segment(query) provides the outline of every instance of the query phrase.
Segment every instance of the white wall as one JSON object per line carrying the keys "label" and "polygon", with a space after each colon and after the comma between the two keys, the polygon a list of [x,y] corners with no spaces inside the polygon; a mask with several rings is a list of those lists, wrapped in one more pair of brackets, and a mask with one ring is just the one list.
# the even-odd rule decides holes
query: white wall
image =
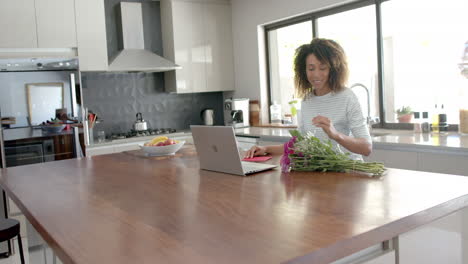
{"label": "white wall", "polygon": [[[231,0],[232,10],[232,17],[234,58],[235,82],[236,89],[233,95],[235,97],[247,97],[251,99],[258,99],[262,100],[266,98],[264,70],[260,68],[260,63],[264,63],[264,57],[258,58],[265,55],[262,51],[259,55],[259,45],[263,48],[262,38],[262,34],[259,35],[259,26],[283,19],[289,17],[293,17],[298,15],[315,11],[351,1],[345,0],[246,0]],[[263,85],[263,91],[260,90]]]}

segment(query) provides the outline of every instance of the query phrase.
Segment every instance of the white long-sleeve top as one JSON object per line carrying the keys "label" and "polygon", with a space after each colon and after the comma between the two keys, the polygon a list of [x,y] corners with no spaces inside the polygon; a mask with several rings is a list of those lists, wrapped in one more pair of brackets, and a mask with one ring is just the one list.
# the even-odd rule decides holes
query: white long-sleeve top
{"label": "white long-sleeve top", "polygon": [[357,160],[362,160],[362,156],[351,152],[341,146],[335,141],[330,139],[327,135],[321,128],[317,127],[312,124],[312,119],[318,115],[324,116],[330,119],[337,131],[345,135],[352,136],[356,138],[364,138],[372,145],[370,134],[366,124],[366,120],[363,115],[359,101],[355,94],[348,88],[340,92],[336,93],[331,92],[322,96],[311,95],[304,99],[301,104],[301,108],[298,112],[298,129],[303,134],[309,131],[313,132],[317,138],[323,141],[331,140],[335,149],[350,153],[350,158]]}

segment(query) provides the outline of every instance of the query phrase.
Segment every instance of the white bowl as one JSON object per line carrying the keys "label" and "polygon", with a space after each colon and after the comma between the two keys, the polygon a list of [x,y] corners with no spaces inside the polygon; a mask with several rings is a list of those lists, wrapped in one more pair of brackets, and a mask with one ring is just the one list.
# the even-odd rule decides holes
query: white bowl
{"label": "white bowl", "polygon": [[184,145],[185,141],[178,141],[180,142],[175,144],[164,146],[148,146],[140,145],[140,147],[143,151],[149,155],[154,156],[174,155],[180,148]]}

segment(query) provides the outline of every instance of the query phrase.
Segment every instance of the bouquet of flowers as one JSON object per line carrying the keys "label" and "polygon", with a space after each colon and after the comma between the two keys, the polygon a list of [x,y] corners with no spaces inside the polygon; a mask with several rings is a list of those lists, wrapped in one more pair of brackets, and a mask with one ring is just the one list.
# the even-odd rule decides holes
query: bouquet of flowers
{"label": "bouquet of flowers", "polygon": [[349,158],[349,153],[341,153],[333,149],[332,144],[330,140],[326,143],[321,142],[319,139],[312,135],[303,136],[298,130],[291,130],[290,133],[292,137],[290,141],[284,144],[284,152],[280,162],[283,172],[289,172],[290,170],[299,171],[320,171],[324,172],[328,171],[339,172],[345,172],[358,171],[368,173],[374,176],[382,176],[385,171],[384,163],[374,162],[365,162],[357,160],[353,160]]}

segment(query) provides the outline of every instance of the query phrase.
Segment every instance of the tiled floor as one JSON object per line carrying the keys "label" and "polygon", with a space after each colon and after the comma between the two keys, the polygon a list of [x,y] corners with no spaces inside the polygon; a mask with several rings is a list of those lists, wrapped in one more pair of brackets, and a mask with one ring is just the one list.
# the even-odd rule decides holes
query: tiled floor
{"label": "tiled floor", "polygon": [[[46,248],[45,251],[41,248],[37,248],[29,251],[29,259],[25,259],[25,262],[31,264],[62,264],[62,262],[57,258],[55,258],[55,263],[54,261],[53,254],[50,248]],[[2,259],[0,259],[0,264],[21,264],[20,260],[19,253],[17,253],[12,256],[8,258]]]}

